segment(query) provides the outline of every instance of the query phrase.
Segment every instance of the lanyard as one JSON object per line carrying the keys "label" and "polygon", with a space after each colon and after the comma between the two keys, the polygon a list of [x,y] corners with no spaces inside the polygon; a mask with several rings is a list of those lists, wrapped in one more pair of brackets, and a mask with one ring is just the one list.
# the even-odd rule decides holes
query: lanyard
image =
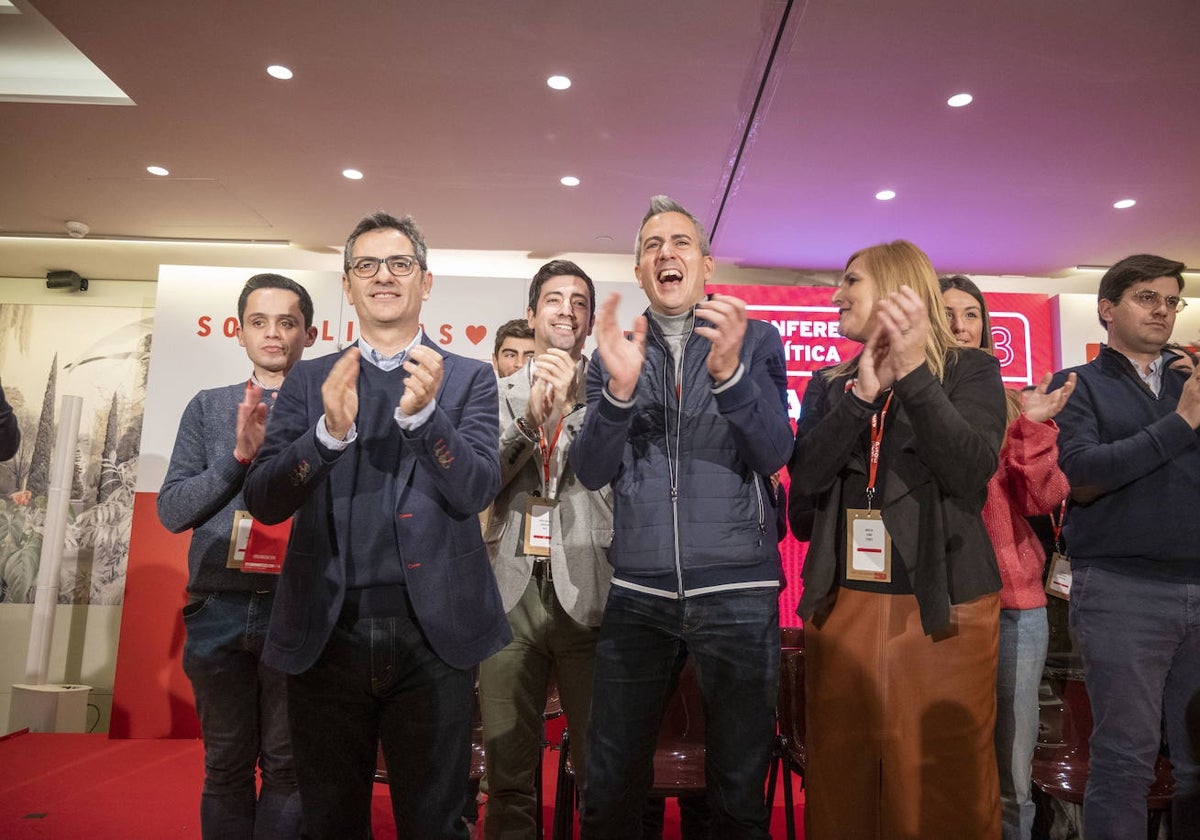
{"label": "lanyard", "polygon": [[1065,518],[1065,514],[1067,502],[1065,498],[1056,512],[1050,512],[1050,517],[1055,551],[1061,553],[1061,535]]}
{"label": "lanyard", "polygon": [[564,418],[560,416],[552,439],[548,443],[543,427],[539,427],[539,448],[541,452],[543,465],[544,485],[548,498],[552,499],[556,496],[557,484],[556,477],[552,482],[551,473],[551,466],[553,453],[562,431]]}
{"label": "lanyard", "polygon": [[875,494],[875,486],[877,478],[879,460],[886,416],[893,395],[889,392],[888,396],[881,410],[872,415],[871,422],[868,482],[866,492],[868,511],[872,509],[872,505]]}

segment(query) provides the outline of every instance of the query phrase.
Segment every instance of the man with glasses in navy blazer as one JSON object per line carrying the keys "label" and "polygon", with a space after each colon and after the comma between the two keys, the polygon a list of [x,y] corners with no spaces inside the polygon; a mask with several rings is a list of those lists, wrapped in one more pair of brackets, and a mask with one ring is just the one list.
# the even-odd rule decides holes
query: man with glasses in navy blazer
{"label": "man with glasses in navy blazer", "polygon": [[288,674],[288,705],[306,838],[363,838],[368,836],[377,742],[383,745],[398,837],[467,839],[464,811],[473,707],[474,665],[509,642],[510,634],[476,516],[492,501],[499,487],[497,387],[491,366],[440,350],[420,328],[420,312],[433,284],[423,239],[413,220],[376,213],[360,221],[346,243],[343,285],[362,337],[346,351],[296,365],[279,395],[263,446],[246,480],[245,497],[253,517],[269,524],[293,517],[292,531],[263,659]]}

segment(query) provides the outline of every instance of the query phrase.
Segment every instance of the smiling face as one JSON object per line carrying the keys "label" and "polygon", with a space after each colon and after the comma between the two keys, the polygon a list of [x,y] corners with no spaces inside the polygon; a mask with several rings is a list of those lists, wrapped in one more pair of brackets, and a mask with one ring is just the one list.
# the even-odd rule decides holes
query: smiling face
{"label": "smiling face", "polygon": [[979,348],[983,347],[983,311],[977,300],[971,295],[959,289],[949,288],[942,292],[946,313],[953,335],[960,346]]}
{"label": "smiling face", "polygon": [[251,292],[246,299],[246,307],[237,334],[239,345],[246,349],[247,354],[253,365],[256,378],[264,384],[275,385],[300,358],[305,347],[312,346],[316,337],[316,327],[305,328],[298,295],[290,290],[275,288],[260,288]]}
{"label": "smiling face", "polygon": [[[419,323],[422,304],[428,298],[433,279],[432,274],[418,266],[409,277],[399,278],[393,275],[382,262],[373,277],[362,278],[349,271],[343,274],[343,286],[347,301],[354,309],[362,332],[373,345],[372,334],[379,330],[415,331]],[[409,238],[398,230],[388,228],[369,231],[359,236],[353,246],[353,252],[347,255],[347,264],[361,257],[374,257],[381,260],[398,255],[415,255],[414,247]]]}
{"label": "smiling face", "polygon": [[528,324],[534,331],[535,350],[540,353],[551,347],[563,350],[578,358],[587,337],[590,333],[593,321],[588,287],[583,279],[568,275],[559,275],[550,278],[544,282],[539,291],[536,310],[527,309]]}
{"label": "smiling face", "polygon": [[[1118,301],[1101,300],[1098,305],[1099,317],[1108,324],[1108,345],[1128,356],[1155,356],[1169,340],[1175,324],[1177,313],[1166,305],[1164,299],[1169,296],[1179,296],[1181,289],[1176,277],[1164,276],[1136,283],[1125,290]],[[1159,298],[1154,308],[1145,308],[1135,300],[1135,294],[1145,290],[1158,292]]]}
{"label": "smiling face", "polygon": [[877,285],[873,277],[867,272],[863,258],[859,257],[849,264],[832,299],[832,304],[839,309],[839,333],[843,336],[864,344],[874,328],[874,308],[878,295]]}
{"label": "smiling face", "polygon": [[651,309],[662,314],[677,315],[687,311],[704,297],[706,284],[715,269],[713,257],[701,253],[700,239],[694,223],[686,216],[677,212],[666,212],[651,217],[643,225],[640,233],[641,249],[635,271],[638,284],[647,296]]}

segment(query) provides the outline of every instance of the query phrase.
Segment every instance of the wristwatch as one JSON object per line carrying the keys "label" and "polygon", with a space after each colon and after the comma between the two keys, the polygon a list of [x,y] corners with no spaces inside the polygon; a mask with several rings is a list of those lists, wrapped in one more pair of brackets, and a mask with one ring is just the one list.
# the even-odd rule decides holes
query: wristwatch
{"label": "wristwatch", "polygon": [[541,438],[540,429],[530,427],[526,421],[524,416],[520,416],[516,418],[515,423],[519,431],[529,440],[534,443],[540,442]]}

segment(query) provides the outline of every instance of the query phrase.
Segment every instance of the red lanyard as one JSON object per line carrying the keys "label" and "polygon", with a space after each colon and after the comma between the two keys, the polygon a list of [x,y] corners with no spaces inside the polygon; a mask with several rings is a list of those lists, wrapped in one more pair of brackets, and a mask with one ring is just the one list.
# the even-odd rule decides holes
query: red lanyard
{"label": "red lanyard", "polygon": [[563,418],[560,416],[552,439],[548,443],[543,428],[539,426],[539,446],[542,455],[544,479],[544,488],[548,496],[552,497],[555,493],[551,487],[551,477],[550,470],[552,455],[562,431],[563,423]]}
{"label": "red lanyard", "polygon": [[871,509],[874,496],[886,415],[893,395],[889,392],[888,396],[881,410],[872,415],[871,422],[868,482],[866,492],[869,511]]}
{"label": "red lanyard", "polygon": [[1065,498],[1057,510],[1057,518],[1053,511],[1050,515],[1055,551],[1061,553],[1061,535],[1065,518],[1065,514],[1067,502]]}

